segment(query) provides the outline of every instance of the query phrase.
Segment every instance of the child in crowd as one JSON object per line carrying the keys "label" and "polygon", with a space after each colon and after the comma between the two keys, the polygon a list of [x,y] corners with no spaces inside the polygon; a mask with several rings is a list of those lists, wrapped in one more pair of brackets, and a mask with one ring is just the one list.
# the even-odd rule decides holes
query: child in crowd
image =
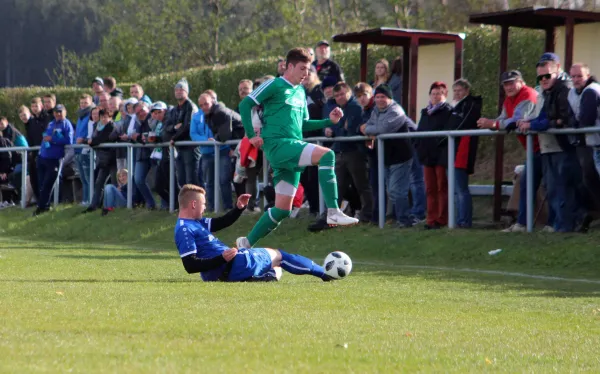
{"label": "child in crowd", "polygon": [[106,216],[109,212],[113,211],[116,207],[122,208],[127,206],[127,193],[128,169],[119,169],[117,173],[118,187],[111,184],[108,184],[105,186],[104,207],[102,211],[102,216]]}

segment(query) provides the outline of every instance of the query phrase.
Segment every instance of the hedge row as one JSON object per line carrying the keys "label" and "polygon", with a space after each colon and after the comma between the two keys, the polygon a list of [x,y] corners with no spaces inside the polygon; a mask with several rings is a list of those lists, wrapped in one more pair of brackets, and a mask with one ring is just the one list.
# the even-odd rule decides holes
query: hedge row
{"label": "hedge row", "polygon": [[[211,88],[217,92],[219,99],[232,108],[238,105],[237,83],[244,78],[254,79],[263,75],[275,73],[276,63],[275,57],[254,61],[236,63],[221,67],[204,67],[146,77],[140,81],[148,95],[154,100],[163,100],[174,105],[173,89],[176,82],[182,77],[186,77],[190,85],[190,96],[194,101],[203,90]],[[467,35],[464,45],[464,76],[472,82],[475,91],[484,97],[484,114],[491,117],[496,113],[498,92],[499,31],[489,27],[466,29]],[[28,105],[32,97],[50,92],[56,94],[58,102],[65,104],[71,119],[78,108],[78,98],[83,92],[92,93],[90,88],[57,87],[19,87],[0,89],[0,114],[8,117],[11,122],[22,128],[18,121],[17,108],[23,104]],[[543,51],[543,37],[541,33],[517,29],[511,32],[509,52],[509,68],[514,69],[521,69],[526,79],[533,80],[535,76],[535,62]],[[336,50],[333,57],[341,66],[349,83],[358,82],[360,69],[358,48]],[[384,57],[391,61],[395,57],[401,53],[401,49],[390,47],[369,47],[369,75],[371,76],[376,60]],[[126,93],[129,89],[129,84],[118,84]],[[421,77],[433,81],[437,77]]]}

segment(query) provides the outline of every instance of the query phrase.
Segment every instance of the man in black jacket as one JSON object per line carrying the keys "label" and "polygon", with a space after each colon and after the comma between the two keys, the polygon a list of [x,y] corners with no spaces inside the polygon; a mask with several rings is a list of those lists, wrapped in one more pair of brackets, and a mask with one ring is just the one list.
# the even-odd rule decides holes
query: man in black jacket
{"label": "man in black jacket", "polygon": [[[205,122],[213,133],[215,141],[224,142],[232,139],[232,129],[235,124],[241,124],[241,118],[239,114],[228,108],[222,103],[215,102],[213,98],[207,94],[202,94],[199,98],[199,104],[201,109],[205,115]],[[231,186],[232,178],[230,156],[229,158],[230,147],[225,146],[220,148],[220,156],[221,164],[220,181],[213,181],[214,175],[208,175],[204,176],[206,180],[207,184],[211,185],[219,182],[223,201],[223,207],[230,210],[233,204],[231,197],[232,195]]]}
{"label": "man in black jacket", "polygon": [[582,178],[582,174],[575,147],[571,144],[567,135],[557,135],[544,133],[547,129],[556,128],[562,128],[569,125],[570,110],[568,96],[571,86],[571,82],[560,78],[559,64],[554,60],[539,61],[537,68],[538,81],[542,90],[542,100],[538,100],[537,117],[524,121],[519,121],[519,130],[524,131],[532,130],[541,132],[538,136],[540,144],[544,181],[547,191],[547,199],[554,209],[556,216],[554,223],[554,230],[560,232],[570,232],[574,231],[576,224],[583,212],[578,202],[577,189]]}
{"label": "man in black jacket", "polygon": [[[25,126],[26,130],[26,136],[29,146],[40,146],[42,141],[44,131],[45,131],[49,123],[53,120],[53,116],[44,110],[41,97],[34,97],[31,101],[31,117]],[[28,170],[33,193],[37,200],[39,192],[39,184],[37,176],[37,167],[36,162],[38,151],[30,151],[28,154]]]}
{"label": "man in black jacket", "polygon": [[[189,85],[186,79],[182,78],[175,86],[175,97],[178,103],[174,110],[173,116],[174,120],[165,130],[172,135],[171,144],[178,141],[191,141],[190,130],[191,116],[199,110],[197,108],[189,98]],[[176,161],[177,177],[179,185],[192,184],[199,185],[198,174],[200,155],[199,147],[191,146],[177,148],[178,155]]]}
{"label": "man in black jacket", "polygon": [[[96,161],[95,170],[95,180],[94,190],[94,195],[89,207],[82,213],[94,212],[100,205],[101,194],[104,188],[106,181],[116,167],[116,159],[114,149],[106,148],[95,148]],[[110,137],[114,129],[114,124],[111,119],[111,113],[106,109],[101,109],[99,112],[100,121],[97,123],[92,136],[89,138],[88,143],[90,146],[95,147],[101,144],[110,142]]]}

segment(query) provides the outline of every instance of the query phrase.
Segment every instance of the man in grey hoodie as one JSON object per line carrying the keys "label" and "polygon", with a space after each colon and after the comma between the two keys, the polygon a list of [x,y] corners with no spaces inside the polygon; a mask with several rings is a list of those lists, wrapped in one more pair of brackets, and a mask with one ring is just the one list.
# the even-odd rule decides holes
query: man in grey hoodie
{"label": "man in grey hoodie", "polygon": [[[398,228],[407,228],[413,225],[410,215],[409,195],[410,183],[410,171],[412,163],[413,149],[408,138],[392,139],[384,141],[384,162],[388,193],[393,205]],[[405,113],[401,106],[392,99],[392,92],[389,86],[382,84],[375,89],[375,102],[376,106],[366,124],[361,126],[361,132],[366,135],[374,137],[381,134],[408,132],[410,128],[416,129],[416,125]]]}

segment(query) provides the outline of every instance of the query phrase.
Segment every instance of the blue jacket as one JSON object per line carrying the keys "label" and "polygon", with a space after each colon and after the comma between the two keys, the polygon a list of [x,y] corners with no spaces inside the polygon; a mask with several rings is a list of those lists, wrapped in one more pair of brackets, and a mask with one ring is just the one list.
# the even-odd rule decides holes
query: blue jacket
{"label": "blue jacket", "polygon": [[[210,138],[215,138],[214,134],[208,125],[205,121],[204,111],[200,110],[192,116],[190,127],[190,136],[192,141],[206,141]],[[200,151],[202,155],[214,155],[214,146],[200,146]],[[224,145],[219,148],[222,150],[231,148],[229,146]]]}
{"label": "blue jacket", "polygon": [[[362,135],[359,130],[361,125],[363,124],[363,109],[353,96],[342,109],[345,114],[344,115],[337,125],[331,127],[335,137],[346,137]],[[340,152],[349,152],[359,150],[364,151],[363,142],[334,142],[332,149],[337,153]],[[335,101],[329,100],[326,106],[326,110],[330,110],[324,118],[328,118],[330,112],[335,108],[340,106]]]}
{"label": "blue jacket", "polygon": [[46,159],[60,159],[64,157],[64,145],[73,144],[73,139],[74,133],[72,123],[67,119],[60,121],[53,120],[49,123],[42,136],[52,136],[50,142],[42,141],[39,157]]}
{"label": "blue jacket", "polygon": [[[88,134],[88,125],[90,117],[91,114],[88,114],[84,116],[79,118],[76,124],[75,133],[75,140],[78,138],[82,138],[86,140],[90,137],[90,134]],[[74,150],[76,155],[82,153],[82,149],[78,148]]]}

